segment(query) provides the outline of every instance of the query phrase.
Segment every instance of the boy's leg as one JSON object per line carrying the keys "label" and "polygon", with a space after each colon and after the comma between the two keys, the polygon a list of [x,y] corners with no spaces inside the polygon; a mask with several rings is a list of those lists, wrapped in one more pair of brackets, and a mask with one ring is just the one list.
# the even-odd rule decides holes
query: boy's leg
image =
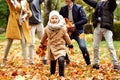
{"label": "boy's leg", "polygon": [[63,56],[62,56],[58,58],[59,70],[59,76],[64,76],[64,61],[65,57]]}
{"label": "boy's leg", "polygon": [[51,75],[54,74],[55,74],[56,68],[56,60],[51,60],[50,63],[50,71]]}

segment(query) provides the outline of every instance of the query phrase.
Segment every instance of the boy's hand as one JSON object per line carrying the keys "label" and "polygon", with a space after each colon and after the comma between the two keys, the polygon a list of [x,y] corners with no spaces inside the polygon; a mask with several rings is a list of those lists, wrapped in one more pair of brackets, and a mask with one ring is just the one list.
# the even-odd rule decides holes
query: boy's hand
{"label": "boy's hand", "polygon": [[70,54],[74,54],[74,48],[69,48]]}
{"label": "boy's hand", "polygon": [[73,45],[72,44],[67,46],[70,48],[73,48]]}
{"label": "boy's hand", "polygon": [[72,44],[70,45],[68,45],[70,53],[73,54],[74,54],[74,49]]}

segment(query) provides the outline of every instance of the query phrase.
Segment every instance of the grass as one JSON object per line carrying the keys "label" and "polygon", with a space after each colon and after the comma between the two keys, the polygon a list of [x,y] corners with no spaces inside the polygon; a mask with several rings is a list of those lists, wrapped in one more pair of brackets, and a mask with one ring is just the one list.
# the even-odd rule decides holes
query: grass
{"label": "grass", "polygon": [[[120,50],[120,43],[119,45],[120,41],[115,41],[113,42],[115,49]],[[100,43],[100,47],[103,48],[107,48],[107,44],[106,41],[101,41]],[[86,43],[87,47],[92,47],[93,46],[93,42],[87,42],[86,40]]]}
{"label": "grass", "polygon": [[[114,44],[115,49],[120,50],[120,43],[119,45],[120,41],[115,41],[113,42]],[[93,41],[86,41],[86,45],[88,48],[92,48],[93,46]],[[5,33],[1,34],[0,35],[0,41],[6,41],[5,34]],[[100,47],[105,48],[107,48],[107,45],[105,41],[101,41],[100,46]],[[74,46],[79,46],[77,44],[73,39],[72,44],[73,42]],[[36,43],[37,45],[39,43],[39,39]],[[37,36],[36,37],[37,39]]]}
{"label": "grass", "polygon": [[5,41],[6,40],[5,35],[5,33],[1,34],[0,35],[0,41]]}
{"label": "grass", "polygon": [[[84,38],[88,38],[86,40],[86,45],[89,51],[92,52],[93,52],[93,40],[91,39],[92,35],[85,35],[86,37]],[[100,46],[100,53],[105,53],[106,51],[107,49],[108,51],[107,45],[105,41],[101,41]],[[113,44],[114,42],[114,46],[116,50],[118,56],[120,56],[120,53],[119,55],[120,51],[120,43],[119,45],[120,41],[114,41]],[[75,40],[72,40],[72,42],[75,48],[76,53],[81,52],[79,49],[78,45]],[[7,39],[5,37],[5,33],[1,34],[0,35],[0,42],[6,41]],[[39,40],[37,39],[37,35],[36,38],[37,40],[35,44],[36,45],[38,46],[39,44]],[[90,36],[89,38],[87,37]],[[89,42],[89,40],[90,40],[90,41]]]}

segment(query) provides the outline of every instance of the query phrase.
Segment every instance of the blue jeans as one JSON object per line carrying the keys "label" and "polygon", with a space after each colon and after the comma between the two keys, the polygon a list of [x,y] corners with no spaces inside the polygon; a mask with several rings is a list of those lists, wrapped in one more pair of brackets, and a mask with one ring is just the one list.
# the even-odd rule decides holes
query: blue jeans
{"label": "blue jeans", "polygon": [[74,39],[76,40],[78,44],[80,49],[81,49],[83,56],[87,65],[90,65],[91,64],[88,50],[87,49],[86,44],[84,38],[80,39],[79,34],[80,33],[75,32],[73,33],[72,33],[71,37],[69,38]]}

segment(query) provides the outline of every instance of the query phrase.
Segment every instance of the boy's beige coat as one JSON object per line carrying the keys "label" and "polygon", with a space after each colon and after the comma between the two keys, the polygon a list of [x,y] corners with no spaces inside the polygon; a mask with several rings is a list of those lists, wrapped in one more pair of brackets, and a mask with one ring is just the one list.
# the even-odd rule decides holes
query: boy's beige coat
{"label": "boy's beige coat", "polygon": [[[10,1],[11,0],[6,0],[7,3],[9,8],[10,14],[9,15],[7,27],[6,32],[6,38],[15,39],[21,40],[21,36],[19,26],[20,28],[19,24],[19,20],[21,8],[21,7],[20,3],[18,7],[17,5],[17,8],[14,8],[14,7]],[[26,41],[29,42],[30,42],[31,38],[30,37],[30,33],[28,21],[29,18],[24,22],[23,23],[21,26],[23,31],[23,33],[25,36]],[[30,12],[29,5],[27,2],[26,7],[28,11],[29,9],[30,13],[30,17],[32,15],[31,10]]]}
{"label": "boy's beige coat", "polygon": [[45,29],[45,31],[43,37],[41,41],[41,43],[44,43],[46,40],[47,38],[48,42],[48,59],[52,60],[56,60],[57,59],[61,56],[66,56],[66,49],[67,51],[66,43],[69,45],[71,45],[71,41],[67,32],[65,29],[61,29],[53,31],[48,28],[48,25]]}

